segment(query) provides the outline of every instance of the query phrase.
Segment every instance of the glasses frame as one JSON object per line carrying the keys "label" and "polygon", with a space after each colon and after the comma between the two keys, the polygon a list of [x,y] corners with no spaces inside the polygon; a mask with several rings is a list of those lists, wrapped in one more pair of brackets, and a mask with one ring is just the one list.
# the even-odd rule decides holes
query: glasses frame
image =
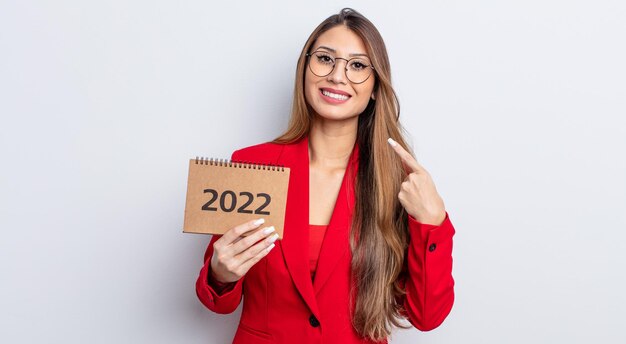
{"label": "glasses frame", "polygon": [[331,74],[334,70],[337,65],[336,60],[338,59],[346,61],[345,70],[344,72],[346,77],[351,83],[355,84],[359,84],[363,83],[368,80],[370,76],[376,72],[375,68],[371,65],[367,65],[367,67],[372,69],[372,73],[369,74],[367,78],[360,82],[355,82],[350,79],[347,74],[349,62],[354,59],[358,59],[362,57],[355,57],[348,59],[343,58],[339,57],[333,57],[333,66],[329,73],[325,75],[319,75],[314,72],[311,66],[310,59],[312,55],[318,52],[324,52],[330,54],[330,53],[324,50],[317,50],[311,53],[306,53],[307,60],[307,64],[310,71],[315,75],[319,77],[325,77]]}

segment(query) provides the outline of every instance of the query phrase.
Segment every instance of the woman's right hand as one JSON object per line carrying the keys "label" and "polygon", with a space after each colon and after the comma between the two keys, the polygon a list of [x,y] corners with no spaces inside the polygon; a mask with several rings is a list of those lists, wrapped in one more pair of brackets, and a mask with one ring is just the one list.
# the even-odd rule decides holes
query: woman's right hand
{"label": "woman's right hand", "polygon": [[211,259],[211,272],[215,280],[224,283],[234,282],[242,278],[253,265],[268,254],[275,245],[274,242],[278,237],[273,226],[267,227],[247,236],[242,235],[256,229],[264,222],[262,219],[247,222],[233,228],[224,233],[221,238],[215,241],[213,246],[214,250]]}

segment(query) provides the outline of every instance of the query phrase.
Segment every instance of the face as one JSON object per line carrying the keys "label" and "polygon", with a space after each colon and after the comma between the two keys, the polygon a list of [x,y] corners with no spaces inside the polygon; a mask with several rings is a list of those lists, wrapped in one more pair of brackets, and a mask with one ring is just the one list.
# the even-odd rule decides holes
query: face
{"label": "face", "polygon": [[[372,69],[371,74],[363,83],[355,83],[349,80],[346,75],[346,68],[353,69],[355,74],[357,68],[363,68],[364,62],[371,66],[371,60],[367,54],[365,45],[360,37],[345,26],[341,25],[329,30],[320,35],[310,51],[318,53],[310,57],[309,63],[314,63],[313,58],[322,63],[328,63],[331,57],[335,58],[335,67],[329,75],[321,77],[312,72],[308,65],[306,69],[304,87],[306,101],[312,108],[316,115],[326,119],[341,120],[354,118],[364,111],[371,97],[375,83],[375,75]],[[351,60],[350,65],[346,66],[346,61],[358,56],[358,59]],[[351,73],[350,79],[356,80]]]}

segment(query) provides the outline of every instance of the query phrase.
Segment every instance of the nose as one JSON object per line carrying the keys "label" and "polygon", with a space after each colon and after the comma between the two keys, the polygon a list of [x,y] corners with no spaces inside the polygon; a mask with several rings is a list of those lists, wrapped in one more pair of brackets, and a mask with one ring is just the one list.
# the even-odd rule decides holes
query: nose
{"label": "nose", "polygon": [[[328,76],[328,80],[335,83],[341,83],[346,84],[347,79],[346,72],[347,63],[348,61],[344,59],[340,58],[336,58],[335,60],[335,64],[334,68],[330,74]],[[340,64],[340,61],[342,61],[346,64]]]}

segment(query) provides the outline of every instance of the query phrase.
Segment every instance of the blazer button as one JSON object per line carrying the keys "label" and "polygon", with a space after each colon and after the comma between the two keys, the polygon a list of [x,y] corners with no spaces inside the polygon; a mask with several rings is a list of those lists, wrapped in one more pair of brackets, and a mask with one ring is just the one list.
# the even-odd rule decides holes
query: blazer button
{"label": "blazer button", "polygon": [[312,327],[318,327],[320,324],[317,318],[313,315],[311,315],[309,319],[309,322]]}
{"label": "blazer button", "polygon": [[432,252],[436,249],[436,244],[434,243],[432,243],[428,248],[429,251]]}

